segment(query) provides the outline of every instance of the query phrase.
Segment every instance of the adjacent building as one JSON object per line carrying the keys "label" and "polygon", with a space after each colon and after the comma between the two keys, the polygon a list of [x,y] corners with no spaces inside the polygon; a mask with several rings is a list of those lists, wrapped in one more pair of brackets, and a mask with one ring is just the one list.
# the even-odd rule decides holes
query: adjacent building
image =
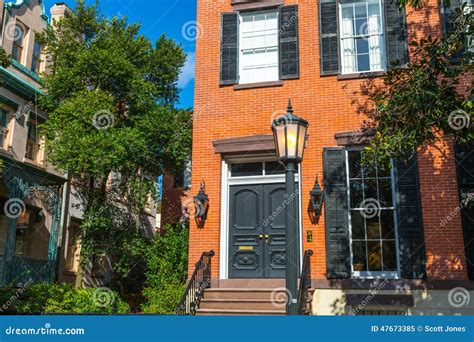
{"label": "adjacent building", "polygon": [[[0,284],[34,282],[64,282],[86,287],[103,286],[111,281],[110,263],[106,255],[93,259],[83,273],[80,268],[80,227],[83,214],[83,206],[77,192],[78,185],[65,174],[58,172],[49,164],[44,152],[43,142],[37,126],[48,119],[48,114],[38,106],[38,98],[43,92],[41,75],[48,72],[48,68],[42,47],[36,37],[49,25],[73,12],[65,3],[58,3],[51,8],[51,21],[47,15],[42,0],[20,0],[7,2],[0,0],[0,9],[1,47],[12,57],[11,66],[7,68],[0,68],[0,157],[3,163],[0,185]],[[156,201],[151,198],[142,218],[142,224],[148,237],[154,236],[156,224]]]}
{"label": "adjacent building", "polygon": [[[468,299],[474,292],[474,208],[468,199],[474,191],[474,146],[456,146],[449,140],[421,149],[408,162],[394,161],[391,169],[378,166],[367,168],[361,165],[361,152],[370,137],[360,129],[366,117],[360,110],[366,105],[367,97],[361,92],[368,78],[378,80],[392,62],[406,63],[410,60],[409,41],[448,33],[449,15],[459,3],[451,1],[451,7],[429,0],[420,11],[410,8],[399,11],[395,2],[388,0],[304,0],[231,0],[221,1],[199,0],[197,20],[201,34],[197,39],[196,64],[192,195],[196,195],[202,181],[209,200],[208,218],[197,223],[191,219],[190,237],[189,274],[193,274],[196,263],[204,252],[215,251],[211,264],[211,284],[199,305],[198,314],[284,314],[284,305],[275,305],[274,296],[284,291],[285,267],[302,267],[305,252],[311,250],[311,312],[316,315],[358,314],[369,315],[474,314],[474,305]],[[294,198],[285,198],[284,169],[277,161],[271,127],[272,121],[286,113],[289,97],[296,115],[309,121],[309,135],[303,161],[295,181],[299,190]],[[285,203],[288,199],[298,201],[299,233],[297,237],[285,237]],[[301,265],[286,265],[285,242],[289,238],[299,239]],[[322,215],[315,217],[309,197],[316,181],[324,189],[325,199]],[[375,206],[374,215],[367,212],[367,206]],[[455,300],[456,294],[465,299],[460,302]]]}

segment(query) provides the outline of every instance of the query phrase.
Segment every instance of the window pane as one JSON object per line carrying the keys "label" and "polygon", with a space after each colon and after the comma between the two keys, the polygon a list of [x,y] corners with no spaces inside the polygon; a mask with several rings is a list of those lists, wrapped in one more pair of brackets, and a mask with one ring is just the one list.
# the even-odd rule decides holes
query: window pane
{"label": "window pane", "polygon": [[367,17],[367,13],[366,2],[361,2],[363,3],[356,3],[354,7],[355,7],[355,14],[356,18],[365,18]]}
{"label": "window pane", "polygon": [[357,40],[356,38],[357,48],[357,52],[359,55],[362,54],[368,54],[369,52],[369,47],[368,40],[365,38],[358,38]]}
{"label": "window pane", "polygon": [[382,271],[381,247],[380,242],[375,242],[369,241],[368,244],[368,270],[371,271]]}
{"label": "window pane", "polygon": [[358,241],[354,241],[356,242],[353,242],[353,265],[354,271],[367,271],[366,252],[366,247],[365,242]]}
{"label": "window pane", "polygon": [[366,239],[365,232],[365,221],[363,215],[362,217],[362,212],[357,210],[358,211],[352,211],[351,213],[352,235],[352,239],[355,240],[364,240]]}
{"label": "window pane", "polygon": [[370,70],[370,63],[369,56],[368,54],[364,55],[359,55],[358,53],[357,57],[358,61],[357,59],[358,70],[359,72],[368,71]]}
{"label": "window pane", "polygon": [[367,239],[372,240],[379,240],[380,238],[380,228],[379,217],[378,215],[374,217],[366,219],[367,231]]}
{"label": "window pane", "polygon": [[384,239],[395,240],[395,233],[394,218],[394,214],[393,210],[382,210],[380,216],[381,222],[382,238]]}
{"label": "window pane", "polygon": [[[376,179],[364,179],[364,192],[366,204],[370,204],[379,206],[377,192],[377,183]],[[372,206],[369,207],[372,208]]]}
{"label": "window pane", "polygon": [[351,208],[360,208],[363,202],[363,185],[362,181],[351,181],[350,184],[350,197],[351,205],[350,203]]}
{"label": "window pane", "polygon": [[363,168],[364,178],[374,178],[376,177],[376,173],[377,165],[375,163],[368,165],[364,165]]}
{"label": "window pane", "polygon": [[360,178],[362,177],[361,168],[361,153],[357,151],[352,151],[348,153],[349,159],[349,174],[350,178]]}
{"label": "window pane", "polygon": [[240,164],[232,164],[231,169],[231,176],[234,177],[258,176],[263,175],[262,171],[263,167],[262,163],[244,163]]}
{"label": "window pane", "polygon": [[392,184],[391,179],[382,179],[380,180],[379,181],[379,200],[381,207],[392,207],[393,205],[393,199]]}
{"label": "window pane", "polygon": [[285,174],[285,167],[282,163],[278,162],[266,162],[265,165],[265,171],[266,175],[278,175]]}
{"label": "window pane", "polygon": [[361,19],[360,18],[355,20],[356,29],[356,33],[355,34],[359,36],[362,35],[367,35],[368,33],[367,19],[365,17]]}
{"label": "window pane", "polygon": [[393,241],[384,241],[383,244],[383,266],[384,271],[397,271],[396,252],[395,242]]}

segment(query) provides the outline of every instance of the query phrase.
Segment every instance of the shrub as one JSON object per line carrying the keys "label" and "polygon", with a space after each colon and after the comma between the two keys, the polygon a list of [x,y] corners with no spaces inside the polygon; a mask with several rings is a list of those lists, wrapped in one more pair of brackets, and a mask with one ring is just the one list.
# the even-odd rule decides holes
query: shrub
{"label": "shrub", "polygon": [[51,314],[63,314],[67,313],[78,314],[97,314],[128,313],[130,309],[127,303],[122,300],[117,293],[110,290],[102,289],[74,289],[72,286],[64,284],[51,284],[41,283],[23,287],[19,289],[10,286],[0,289],[1,310],[5,312],[14,312],[20,314],[36,314],[40,313]]}
{"label": "shrub", "polygon": [[172,226],[165,226],[163,234],[159,235],[154,239],[147,252],[147,263],[148,269],[146,275],[146,283],[143,294],[146,298],[146,302],[141,306],[144,313],[167,314],[173,314],[185,289],[185,285],[187,277],[188,239],[189,229],[185,226],[179,224]]}

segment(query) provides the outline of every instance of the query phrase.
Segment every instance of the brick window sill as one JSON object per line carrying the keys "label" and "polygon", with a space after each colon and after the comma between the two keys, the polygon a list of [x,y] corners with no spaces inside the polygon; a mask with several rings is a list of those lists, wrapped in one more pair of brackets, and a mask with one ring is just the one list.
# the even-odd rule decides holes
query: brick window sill
{"label": "brick window sill", "polygon": [[240,84],[234,85],[234,90],[256,89],[258,88],[277,87],[283,86],[283,81],[271,81],[269,82],[263,82],[244,84]]}

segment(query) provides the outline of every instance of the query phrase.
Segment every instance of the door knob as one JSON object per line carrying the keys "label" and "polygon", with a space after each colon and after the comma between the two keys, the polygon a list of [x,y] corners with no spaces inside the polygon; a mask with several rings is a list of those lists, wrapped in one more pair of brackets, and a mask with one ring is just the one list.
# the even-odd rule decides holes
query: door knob
{"label": "door knob", "polygon": [[267,240],[271,237],[269,235],[265,235],[265,237]]}
{"label": "door knob", "polygon": [[259,235],[259,239],[262,240],[264,237],[264,235]]}

